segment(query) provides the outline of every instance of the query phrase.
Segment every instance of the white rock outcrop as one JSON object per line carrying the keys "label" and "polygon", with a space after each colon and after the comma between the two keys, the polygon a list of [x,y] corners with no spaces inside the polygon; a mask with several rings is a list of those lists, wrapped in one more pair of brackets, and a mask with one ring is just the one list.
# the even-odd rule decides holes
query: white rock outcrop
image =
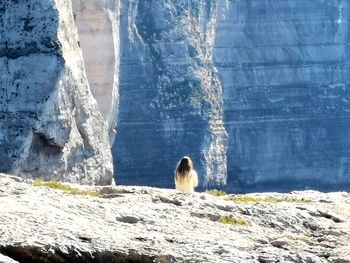
{"label": "white rock outcrop", "polygon": [[87,80],[82,55],[78,43],[77,29],[74,22],[71,1],[67,0],[13,1],[0,1],[0,106],[1,110],[0,123],[0,155],[1,159],[0,170],[25,177],[61,180],[86,184],[110,184],[112,179],[113,167],[106,124],[98,109],[97,104],[90,91],[89,84]]}
{"label": "white rock outcrop", "polygon": [[77,27],[79,38],[79,44],[82,50],[85,68],[91,91],[94,97],[97,101],[99,110],[107,122],[110,139],[110,143],[113,144],[115,133],[115,126],[118,112],[119,96],[119,4],[119,0],[72,0],[75,23]]}

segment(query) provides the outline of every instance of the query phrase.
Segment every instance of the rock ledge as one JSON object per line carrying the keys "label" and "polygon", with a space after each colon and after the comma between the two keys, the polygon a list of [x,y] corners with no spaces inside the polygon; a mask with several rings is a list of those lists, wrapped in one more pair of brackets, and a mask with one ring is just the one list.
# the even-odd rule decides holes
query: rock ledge
{"label": "rock ledge", "polygon": [[[33,187],[31,181],[0,174],[0,262],[164,262],[350,262],[350,214],[349,210],[350,198],[349,193],[341,192],[327,194],[314,191],[293,192],[289,194],[267,193],[249,195],[258,198],[265,198],[295,200],[308,200],[297,202],[240,202],[226,201],[224,197],[217,197],[204,193],[184,194],[174,190],[143,187],[108,187],[74,186],[79,188],[99,191],[100,197],[67,194],[61,191],[44,187]],[[246,224],[223,224],[218,221],[224,217],[245,219]]]}

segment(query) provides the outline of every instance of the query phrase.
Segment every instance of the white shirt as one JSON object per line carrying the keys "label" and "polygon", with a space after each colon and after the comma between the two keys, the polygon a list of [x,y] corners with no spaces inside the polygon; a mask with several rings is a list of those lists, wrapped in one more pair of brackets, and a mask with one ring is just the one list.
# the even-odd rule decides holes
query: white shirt
{"label": "white shirt", "polygon": [[181,180],[175,176],[175,185],[176,190],[182,191],[185,192],[192,193],[194,192],[194,188],[198,186],[198,178],[197,174],[195,170],[192,170],[189,175]]}

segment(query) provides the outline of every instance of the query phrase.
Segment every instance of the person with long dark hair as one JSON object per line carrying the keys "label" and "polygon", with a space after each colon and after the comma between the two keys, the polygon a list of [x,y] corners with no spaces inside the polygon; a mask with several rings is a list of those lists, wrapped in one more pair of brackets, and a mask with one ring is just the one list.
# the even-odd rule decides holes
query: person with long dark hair
{"label": "person with long dark hair", "polygon": [[175,186],[176,190],[182,191],[185,192],[190,192],[188,193],[194,192],[194,188],[198,186],[198,177],[196,172],[193,168],[193,163],[191,159],[187,156],[184,156],[177,164],[175,171]]}

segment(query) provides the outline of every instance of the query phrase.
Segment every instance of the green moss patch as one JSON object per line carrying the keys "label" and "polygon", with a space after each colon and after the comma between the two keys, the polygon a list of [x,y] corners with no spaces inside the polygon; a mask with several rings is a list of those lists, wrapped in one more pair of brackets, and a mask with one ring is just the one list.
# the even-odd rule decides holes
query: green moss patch
{"label": "green moss patch", "polygon": [[249,225],[245,219],[241,218],[231,217],[225,216],[221,216],[219,220],[217,221],[223,224],[236,225],[245,225],[245,226]]}
{"label": "green moss patch", "polygon": [[210,194],[214,196],[223,196],[227,195],[227,193],[221,190],[214,189],[212,190],[206,190],[206,193]]}
{"label": "green moss patch", "polygon": [[79,195],[94,196],[94,197],[99,196],[99,193],[97,191],[89,190],[82,190],[77,188],[71,187],[69,185],[56,181],[43,181],[37,180],[32,183],[33,186],[38,187],[42,186],[47,187],[54,189],[60,190],[66,193],[75,195]]}
{"label": "green moss patch", "polygon": [[264,202],[269,203],[275,204],[284,202],[291,203],[309,203],[310,201],[311,200],[304,199],[300,199],[287,197],[285,198],[261,197],[256,197],[241,195],[237,195],[233,196],[230,196],[224,199],[226,200],[235,202],[252,203]]}

